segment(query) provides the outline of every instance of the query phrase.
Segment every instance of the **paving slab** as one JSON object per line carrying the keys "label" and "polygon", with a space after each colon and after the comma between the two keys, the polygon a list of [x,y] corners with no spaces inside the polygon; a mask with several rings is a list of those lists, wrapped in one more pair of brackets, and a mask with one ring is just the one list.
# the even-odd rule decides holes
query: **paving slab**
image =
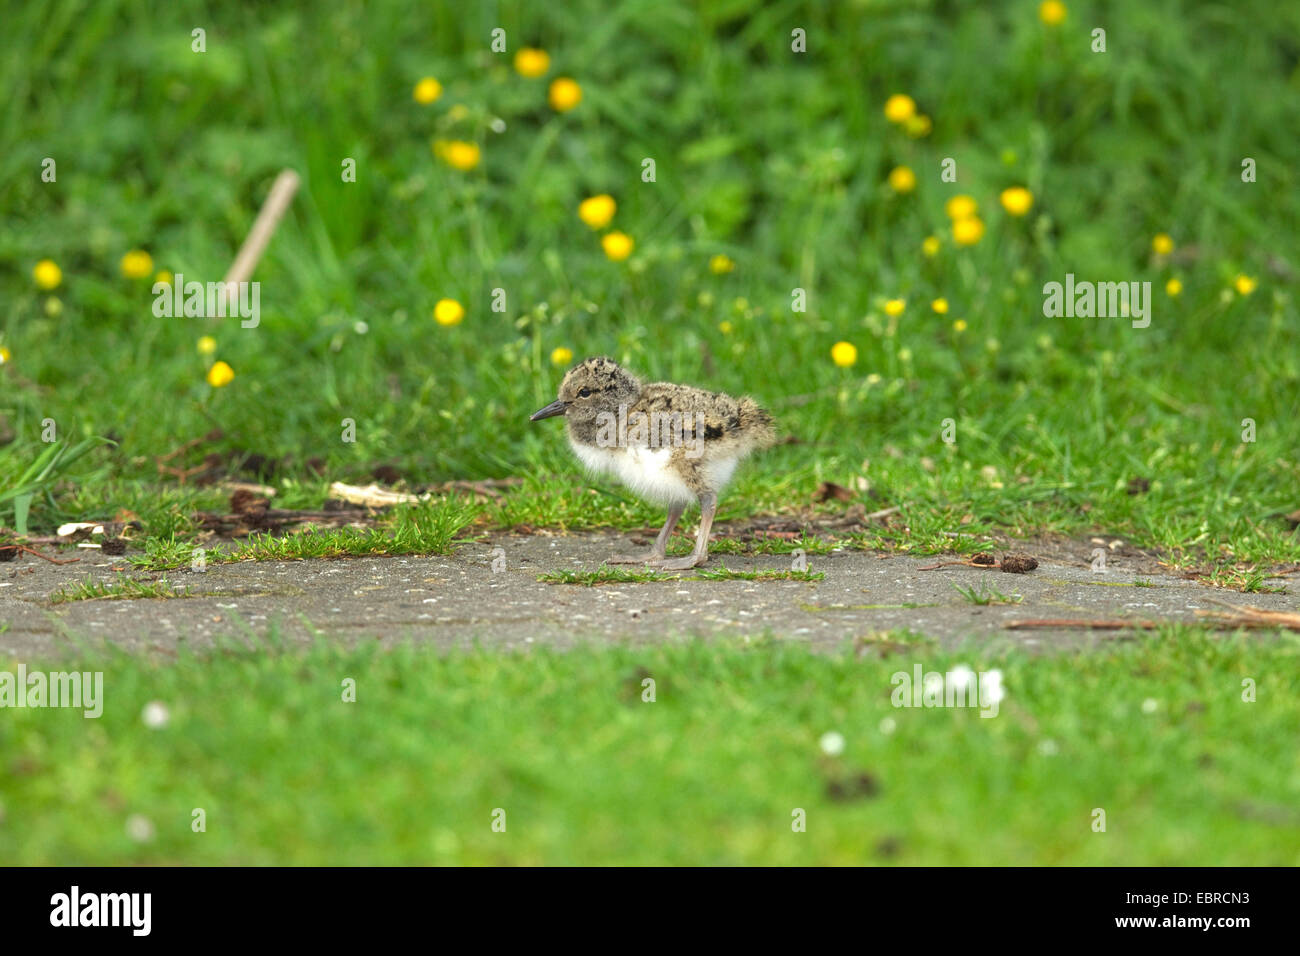
{"label": "paving slab", "polygon": [[[127,650],[164,653],[265,636],[270,628],[288,642],[306,642],[320,636],[349,644],[363,640],[428,642],[443,647],[480,645],[494,648],[565,647],[588,640],[635,644],[692,636],[775,637],[827,651],[855,638],[874,640],[883,632],[907,629],[950,646],[968,641],[1009,643],[1037,650],[1066,649],[1133,637],[1133,631],[1094,631],[1057,628],[1007,629],[1009,621],[1064,618],[1196,621],[1196,611],[1218,609],[1217,600],[1284,611],[1300,611],[1300,598],[1291,593],[1237,594],[1150,569],[1150,562],[1114,557],[1103,574],[1059,549],[1027,575],[961,566],[921,570],[941,559],[845,550],[807,558],[808,570],[824,574],[823,580],[695,580],[689,572],[673,580],[588,586],[539,582],[538,574],[559,570],[595,571],[604,557],[629,547],[626,535],[501,535],[459,547],[454,555],[248,562],[166,572],[168,582],[191,597],[50,601],[55,592],[88,580],[109,584],[122,572],[143,580],[158,580],[163,574],[134,571],[123,560],[88,551],[77,564],[56,566],[30,557],[0,566],[0,652],[24,658],[58,658],[83,644],[111,643]],[[791,570],[790,555],[714,556],[707,567],[742,571]],[[977,605],[957,590],[958,585],[986,594],[997,592],[1018,603]],[[1287,588],[1288,578],[1270,582]]]}

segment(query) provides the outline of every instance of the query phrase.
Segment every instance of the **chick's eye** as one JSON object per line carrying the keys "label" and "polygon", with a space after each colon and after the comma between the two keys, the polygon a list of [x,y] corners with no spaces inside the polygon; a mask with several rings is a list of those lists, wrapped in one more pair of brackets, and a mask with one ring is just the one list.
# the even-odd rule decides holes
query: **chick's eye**
{"label": "chick's eye", "polygon": [[589,389],[584,387],[579,392],[579,397],[585,398],[590,397],[591,393]]}

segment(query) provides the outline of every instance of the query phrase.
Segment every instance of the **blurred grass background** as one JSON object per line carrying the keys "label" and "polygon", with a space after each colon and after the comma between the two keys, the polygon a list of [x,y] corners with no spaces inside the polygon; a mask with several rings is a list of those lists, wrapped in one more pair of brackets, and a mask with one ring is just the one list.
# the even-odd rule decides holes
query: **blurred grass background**
{"label": "blurred grass background", "polygon": [[[280,654],[277,640],[157,664],[127,653],[87,654],[75,666],[103,673],[105,712],[95,720],[74,709],[13,709],[0,724],[0,748],[9,771],[1,797],[0,858],[15,865],[1296,865],[1300,860],[1300,764],[1294,744],[1297,640],[1213,635],[1195,628],[1171,628],[1127,642],[1103,642],[1086,655],[1037,655],[986,646],[946,652],[907,632],[888,635],[911,646],[896,654],[865,641],[836,655],[813,654],[794,642],[667,641],[654,647],[603,646],[513,654],[329,642]],[[1007,694],[993,719],[974,709],[893,707],[894,675],[921,661],[926,672],[1000,669]],[[820,739],[829,732],[842,736],[843,753],[826,753]],[[1258,683],[1258,700],[1242,700],[1244,678]],[[344,679],[355,679],[355,703],[344,703]],[[803,833],[792,830],[796,808],[807,816]],[[505,832],[491,828],[496,810],[505,812]],[[1105,832],[1094,832],[1097,809],[1105,811]],[[195,808],[203,809],[205,830],[195,830]]]}
{"label": "blurred grass background", "polygon": [[[197,4],[57,0],[11,9],[0,45],[3,216],[0,245],[0,488],[39,455],[41,421],[53,418],[64,440],[107,434],[119,443],[88,455],[32,522],[111,514],[119,506],[180,512],[188,494],[159,479],[154,458],[220,426],[220,447],[269,457],[288,504],[319,502],[329,479],[367,480],[378,463],[394,465],[408,482],[525,474],[532,482],[510,516],[577,527],[590,519],[567,489],[584,483],[556,429],[528,425],[527,414],[551,399],[562,371],[551,352],[612,355],[642,374],[757,395],[797,440],[752,463],[725,505],[732,515],[808,503],[819,481],[867,482],[878,501],[902,505],[913,526],[1122,531],[1147,544],[1277,561],[1300,554],[1295,535],[1277,514],[1300,507],[1300,353],[1295,300],[1300,9],[1266,3],[1069,3],[1064,23],[1045,24],[1037,3],[883,2],[372,3]],[[154,268],[207,282],[223,276],[276,172],[297,169],[304,184],[260,267],[262,324],[153,317],[150,278],[125,279],[118,262],[131,249],[148,251]],[[1152,281],[1153,321],[1044,318],[1042,286],[1069,273],[1094,281]],[[618,201],[612,224],[636,242],[628,261],[611,262],[576,208],[601,192]],[[956,193],[974,197],[987,232],[975,246],[957,246],[943,204]],[[933,129],[913,137],[882,113],[892,94],[911,95]],[[434,156],[433,139],[477,143],[482,161],[458,170]],[[566,113],[548,106],[547,85],[562,75],[581,84],[582,102]],[[521,77],[512,60],[523,45],[549,52],[546,76]],[[653,510],[616,496],[600,520],[652,522]],[[1029,215],[1011,217],[997,200],[1012,185],[1033,193]],[[37,290],[31,271],[47,257],[63,272],[56,290]],[[443,297],[464,304],[464,321],[446,328],[431,317]],[[215,390],[203,378],[215,359],[233,367],[234,381]],[[411,95],[422,76],[438,78],[442,96],[424,105]],[[901,165],[915,171],[914,191],[892,190],[888,174]],[[837,368],[829,352],[841,340],[858,349],[854,366]],[[57,160],[58,183],[40,181],[42,158]],[[1094,26],[1107,29],[1107,53],[1090,51]],[[1258,182],[1241,182],[1242,157],[1255,159]],[[944,157],[956,159],[957,183],[939,180]],[[792,289],[807,290],[807,313],[791,312]],[[344,417],[357,421],[355,445],[340,441]],[[191,52],[193,28],[206,29],[206,53]],[[791,52],[793,29],[806,30],[807,53]],[[656,160],[657,182],[641,182],[643,158]],[[1241,442],[1242,419],[1257,422],[1257,442]],[[1151,251],[1160,232],[1176,243],[1168,256]],[[956,445],[940,441],[945,418],[956,420]],[[507,52],[490,51],[493,29],[505,29]],[[339,176],[346,157],[357,160],[355,184]],[[507,311],[491,311],[495,288],[505,289]],[[720,254],[735,264],[723,275],[708,266]],[[1128,494],[1132,478],[1151,481],[1146,495]],[[1246,296],[1233,286],[1239,275],[1258,283]]]}

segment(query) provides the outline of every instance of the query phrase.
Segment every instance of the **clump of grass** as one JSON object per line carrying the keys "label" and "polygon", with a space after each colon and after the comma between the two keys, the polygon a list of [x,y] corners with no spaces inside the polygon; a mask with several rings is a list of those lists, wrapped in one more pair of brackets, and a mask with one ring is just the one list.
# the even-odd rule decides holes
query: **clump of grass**
{"label": "clump of grass", "polygon": [[1023,600],[1023,596],[1018,594],[1008,596],[993,588],[982,586],[976,587],[972,586],[968,587],[954,584],[951,586],[968,601],[979,606],[1020,604]]}
{"label": "clump of grass", "polygon": [[800,539],[756,538],[748,541],[726,538],[720,538],[710,543],[710,553],[726,555],[781,554],[789,554],[801,549],[806,554],[828,554],[839,548],[845,547],[843,542],[804,534]]}
{"label": "clump of grass", "polygon": [[598,570],[584,572],[565,569],[545,573],[537,577],[538,582],[557,584],[575,584],[589,587],[602,584],[619,583],[643,583],[656,581],[681,580],[677,576],[651,570],[633,570],[622,568],[615,568],[602,565]]}
{"label": "clump of grass", "polygon": [[730,580],[766,581],[773,580],[791,580],[816,581],[824,579],[824,574],[819,572],[784,570],[741,571],[724,568],[701,570],[689,576],[661,572],[652,569],[634,570],[602,566],[598,570],[586,572],[563,569],[542,574],[537,579],[542,582],[556,584],[577,584],[587,586],[610,583],[643,583],[660,581],[707,580],[713,581]]}
{"label": "clump of grass", "polygon": [[[375,528],[306,529],[287,535],[254,533],[231,549],[205,549],[205,562],[217,564],[248,560],[259,561],[416,554],[450,554],[459,534],[478,518],[483,510],[472,502],[449,497],[396,508]],[[154,536],[145,540],[145,554],[130,558],[136,566],[150,570],[170,570],[191,564],[198,549],[190,542],[178,541],[173,533],[165,538]]]}
{"label": "clump of grass", "polygon": [[[144,545],[144,554],[130,555],[128,559],[132,565],[143,570],[158,571],[171,570],[190,565],[194,557],[195,547],[190,541],[178,541],[174,532],[165,537],[153,535],[146,538]],[[207,553],[205,559],[210,562],[219,561],[219,555],[214,551]]]}
{"label": "clump of grass", "polygon": [[703,580],[742,580],[759,581],[782,580],[819,581],[824,579],[824,573],[805,570],[775,570],[743,571],[724,568],[701,570],[694,575],[694,579]]}
{"label": "clump of grass", "polygon": [[178,589],[165,577],[154,580],[140,580],[118,573],[112,582],[97,582],[90,579],[70,586],[64,586],[52,594],[49,600],[52,605],[85,600],[106,600],[163,599],[190,597],[189,588]]}
{"label": "clump of grass", "polygon": [[943,606],[938,603],[905,602],[896,604],[885,604],[881,603],[871,604],[822,604],[802,603],[798,606],[807,613],[817,613],[829,611],[845,611],[887,609],[911,609]]}
{"label": "clump of grass", "polygon": [[1220,567],[1213,570],[1207,578],[1208,582],[1214,586],[1246,593],[1287,593],[1286,588],[1282,586],[1266,584],[1270,576],[1260,568],[1241,569],[1233,567]]}

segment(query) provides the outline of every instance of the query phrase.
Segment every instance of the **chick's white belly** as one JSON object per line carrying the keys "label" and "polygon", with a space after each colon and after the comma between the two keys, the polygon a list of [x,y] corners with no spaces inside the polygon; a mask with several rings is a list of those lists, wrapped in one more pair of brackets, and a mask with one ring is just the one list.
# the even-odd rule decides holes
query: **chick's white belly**
{"label": "chick's white belly", "polygon": [[645,499],[666,504],[675,502],[689,503],[697,499],[680,475],[670,465],[673,448],[603,448],[571,442],[574,451],[586,467],[592,471],[612,473],[637,494]]}

